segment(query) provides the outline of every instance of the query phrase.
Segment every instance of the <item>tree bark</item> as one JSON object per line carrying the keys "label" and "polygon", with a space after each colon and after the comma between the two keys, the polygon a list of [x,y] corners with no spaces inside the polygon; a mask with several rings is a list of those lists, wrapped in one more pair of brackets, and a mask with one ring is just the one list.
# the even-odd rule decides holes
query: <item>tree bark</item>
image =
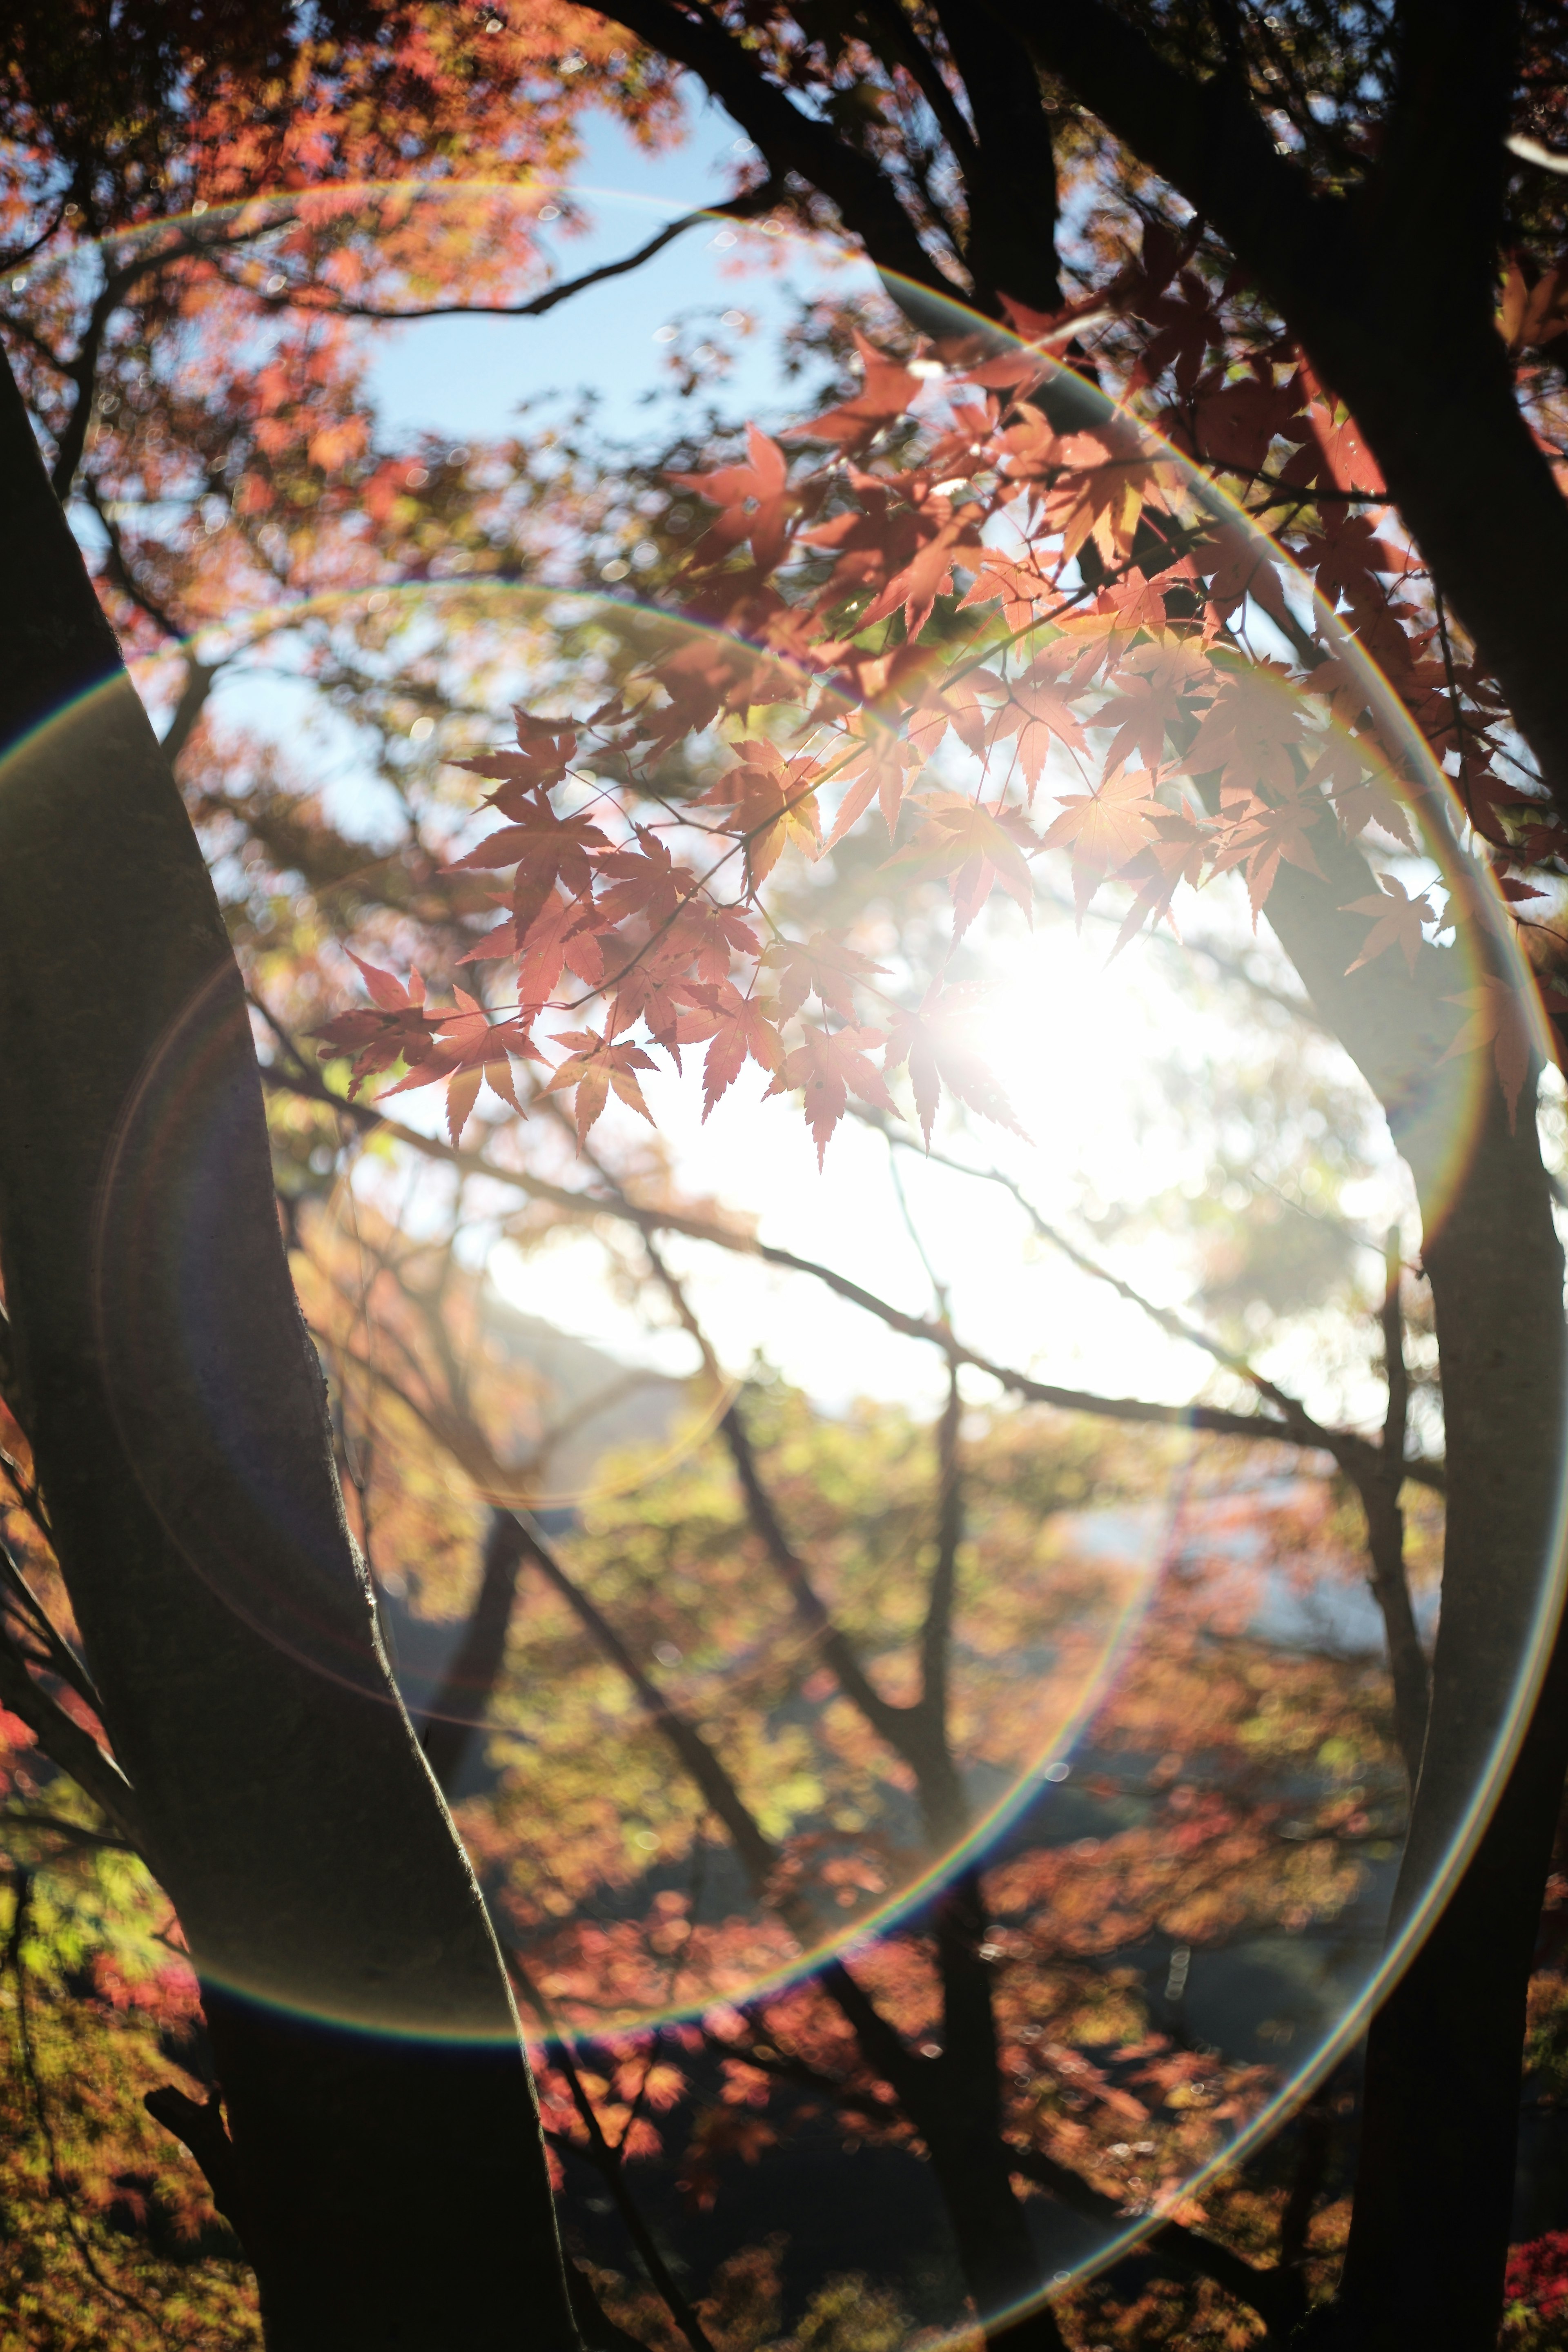
{"label": "tree bark", "polygon": [[201,1977],[234,2148],[235,2179],[273,2352],[479,2352],[479,2347],[575,2346],[532,2092],[506,1980],[476,1886],[389,1677],[335,1483],[322,1379],[294,1298],[276,1217],[262,1100],[239,977],[195,837],[46,474],[15,383],[0,366],[0,460],[10,541],[0,596],[0,1019],[8,1040],[6,1113],[0,1122],[0,1252],[23,1402],[67,1582],[152,1866],[175,1905]]}
{"label": "tree bark", "polygon": [[[1342,2295],[1348,2343],[1372,2352],[1438,2342],[1452,2352],[1490,2352],[1496,2342],[1515,2168],[1525,2000],[1545,1877],[1568,1760],[1568,1643],[1560,1631],[1514,1766],[1458,1887],[1370,2030],[1361,2158]],[[1426,1244],[1441,1354],[1449,1472],[1442,1607],[1422,1780],[1395,1906],[1409,1915],[1456,1843],[1468,1833],[1470,1792],[1509,1723],[1530,1660],[1544,1569],[1559,1542],[1565,1401],[1563,1260],[1526,1097],[1513,1135],[1498,1098],[1458,1202]]]}
{"label": "tree bark", "polygon": [[1533,1711],[1525,1685],[1542,1634],[1540,1613],[1561,1544],[1561,1470],[1568,1402],[1563,1261],[1527,1085],[1512,1129],[1495,1073],[1470,1066],[1481,1096],[1461,1180],[1454,1183],[1451,1155],[1462,1108],[1444,1089],[1462,1063],[1439,1056],[1443,960],[1427,950],[1408,979],[1391,959],[1351,975],[1360,929],[1342,908],[1369,885],[1364,863],[1350,845],[1327,835],[1317,846],[1327,883],[1283,867],[1265,911],[1318,1006],[1384,1101],[1393,1132],[1417,1181],[1437,1323],[1447,1432],[1447,1496],[1442,1605],[1421,1774],[1395,1899],[1395,1929],[1415,1919],[1436,1878],[1475,1832],[1474,1795],[1527,1705],[1524,1741],[1478,1846],[1419,1953],[1372,2023],[1353,2223],[1340,2307],[1324,2340],[1372,2352],[1439,2342],[1447,2352],[1490,2352],[1496,2341],[1515,2159],[1524,2002],[1541,1897],[1568,1759],[1568,1641],[1559,1633]]}
{"label": "tree bark", "polygon": [[1468,628],[1535,755],[1559,811],[1568,816],[1568,667],[1560,656],[1568,627],[1568,506],[1519,408],[1510,363],[1492,320],[1506,156],[1502,146],[1515,85],[1519,9],[1501,1],[1479,9],[1462,0],[1422,0],[1405,8],[1400,80],[1383,157],[1353,195],[1320,194],[1295,160],[1281,152],[1245,86],[1226,72],[1201,79],[1172,61],[1103,0],[988,0],[988,6],[1139,158],[1196,207],[1301,343],[1321,378],[1346,402],[1436,585]]}

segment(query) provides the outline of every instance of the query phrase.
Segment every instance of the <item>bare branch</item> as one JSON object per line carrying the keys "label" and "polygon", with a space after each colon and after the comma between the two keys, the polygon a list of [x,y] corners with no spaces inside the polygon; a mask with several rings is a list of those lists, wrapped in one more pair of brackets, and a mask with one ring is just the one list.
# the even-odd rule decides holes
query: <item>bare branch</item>
{"label": "bare branch", "polygon": [[[848,1639],[834,1622],[811,1578],[810,1571],[790,1542],[773,1499],[763,1480],[738,1398],[732,1399],[718,1424],[731,1455],[752,1526],[789,1592],[796,1615],[847,1698],[875,1731],[919,1773],[921,1743],[913,1737],[912,1710],[885,1700],[871,1682]],[[691,1308],[684,1288],[648,1234],[643,1242],[650,1264],[686,1328],[700,1349],[710,1379],[723,1381],[718,1360]]]}
{"label": "bare branch", "polygon": [[[559,1186],[407,1127],[368,1104],[349,1102],[332,1092],[301,1062],[297,1075],[274,1063],[262,1067],[264,1085],[326,1104],[368,1132],[384,1131],[416,1150],[580,1217],[614,1216],[635,1224],[643,1234],[672,1232],[811,1277],[904,1336],[931,1345],[994,1380],[1004,1389],[1029,1402],[1118,1422],[1194,1429],[1255,1442],[1281,1444],[1330,1452],[1348,1470],[1355,1461],[1377,1462],[1378,1449],[1352,1433],[1321,1430],[1314,1422],[1309,1432],[1269,1415],[1242,1413],[1200,1403],[1169,1404],[1134,1398],[1109,1398],[1042,1381],[994,1360],[958,1341],[941,1323],[899,1309],[833,1269],[741,1231],[667,1209],[645,1209],[632,1202]],[[1442,1465],[1414,1461],[1405,1465],[1405,1476],[1440,1491],[1444,1477]]]}
{"label": "bare branch", "polygon": [[690,229],[718,217],[746,219],[773,209],[783,198],[783,187],[771,177],[757,189],[689,213],[669,223],[632,253],[567,280],[558,281],[528,300],[511,304],[460,302],[405,308],[357,303],[338,298],[318,299],[310,289],[296,289],[276,298],[277,307],[380,320],[405,321],[459,316],[542,318],[561,303],[595,286],[635,271]]}
{"label": "bare branch", "polygon": [[184,684],[164,736],[161,740],[162,747],[172,770],[175,768],[205,708],[219,672],[220,666],[204,664],[192,656],[187,663]]}
{"label": "bare branch", "polygon": [[937,1548],[921,1635],[921,1711],[933,1727],[946,1727],[951,1633],[956,1590],[957,1554],[963,1529],[963,1502],[959,1444],[962,1409],[957,1362],[950,1362],[948,1393],[938,1425]]}
{"label": "bare branch", "polygon": [[826,119],[805,115],[784,89],[767,79],[752,51],[708,12],[689,14],[668,0],[617,0],[604,12],[650,47],[662,52],[698,75],[711,94],[749,136],[778,180],[795,172],[836,205],[848,231],[861,239],[873,264],[938,293],[960,294],[932,262],[880,164],[844,142]]}
{"label": "bare branch", "polygon": [[756,1890],[763,1893],[776,1870],[781,1856],[749,1809],[725,1767],[702,1734],[656,1686],[597,1606],[568,1573],[532,1519],[521,1512],[512,1514],[526,1549],[548,1582],[566,1602],[601,1652],[626,1678],[652,1725],[661,1733],[714,1813],[723,1823]]}
{"label": "bare branch", "polygon": [[[505,1955],[513,1979],[547,2031],[556,2037],[552,2060],[566,2079],[574,2103],[588,2137],[588,2157],[606,2185],[649,2277],[693,2352],[715,2352],[694,2308],[679,2289],[626,2180],[620,2148],[611,2147],[585,2087],[567,2038],[559,2032],[557,2022],[516,1949],[505,1947]],[[561,2140],[561,2147],[583,2154],[571,2141]]]}
{"label": "bare branch", "polygon": [[45,1754],[68,1774],[138,1853],[146,1853],[131,1786],[116,1761],[33,1679],[21,1651],[0,1625],[0,1703],[29,1727]]}
{"label": "bare branch", "polygon": [[450,1798],[476,1731],[482,1723],[501,1669],[520,1568],[527,1547],[522,1530],[512,1513],[499,1509],[491,1513],[484,1548],[480,1587],[465,1631],[427,1712],[420,1735],[426,1757],[444,1794]]}

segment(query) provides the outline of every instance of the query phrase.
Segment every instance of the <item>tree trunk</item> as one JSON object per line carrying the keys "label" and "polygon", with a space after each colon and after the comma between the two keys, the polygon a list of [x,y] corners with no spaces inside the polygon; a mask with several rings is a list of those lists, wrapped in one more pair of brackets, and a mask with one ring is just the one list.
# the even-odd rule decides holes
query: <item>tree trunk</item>
{"label": "tree trunk", "polygon": [[445,1796],[451,1798],[474,1739],[482,1729],[500,1675],[521,1568],[528,1548],[521,1526],[511,1511],[492,1510],[484,1544],[480,1588],[469,1618],[422,1726],[421,1739],[426,1758]]}
{"label": "tree trunk", "polygon": [[[1067,2352],[1051,2305],[1038,2301],[1042,2282],[1040,2260],[1024,2203],[1013,2191],[1005,2151],[1002,2094],[989,1967],[978,1955],[987,1920],[978,1875],[967,1871],[939,1902],[934,1923],[943,1992],[943,2056],[936,2064],[921,2126],[947,2210],[963,2273],[985,2328],[987,2344],[1012,2352]],[[1012,2320],[1007,2315],[1032,2301],[1037,2307]]]}
{"label": "tree trunk", "polygon": [[1422,1195],[1425,1265],[1434,1286],[1446,1415],[1447,1492],[1442,1608],[1422,1769],[1395,1903],[1395,1930],[1414,1919],[1435,1880],[1474,1831],[1474,1795],[1525,1704],[1529,1728],[1490,1821],[1430,1937],[1371,2027],[1360,2168],[1342,2305],[1330,2341],[1375,2352],[1440,2343],[1446,2352],[1489,2352],[1495,2347],[1515,2160],[1524,2000],[1542,1892],[1568,1759],[1568,1646],[1560,1636],[1533,1712],[1524,1685],[1541,1637],[1539,1613],[1561,1539],[1561,1475],[1567,1401],[1563,1265],[1527,1085],[1512,1133],[1495,1072],[1466,1056],[1482,1098],[1465,1170],[1456,1187],[1452,1162],[1462,1107],[1445,1089],[1465,1061],[1441,1059],[1443,961],[1428,950],[1409,979],[1390,959],[1351,975],[1359,928],[1342,908],[1369,886],[1365,864],[1349,845],[1329,835],[1316,843],[1328,882],[1282,867],[1267,916],[1322,1013],[1379,1094]]}
{"label": "tree trunk", "polygon": [[0,740],[9,745],[0,798],[0,1019],[8,1041],[6,1115],[0,1124],[0,1244],[16,1368],[64,1572],[119,1758],[134,1785],[151,1864],[175,1905],[201,1977],[233,2139],[239,2200],[273,2352],[476,2352],[502,2345],[574,2346],[536,2111],[508,1987],[474,1882],[388,1675],[336,1484],[321,1376],[295,1301],[276,1216],[261,1096],[239,978],[196,842],[45,472],[16,385],[0,366],[0,453],[11,546],[0,589]]}
{"label": "tree trunk", "polygon": [[[1361,2155],[1342,2298],[1348,2343],[1375,2352],[1440,2342],[1446,2352],[1490,2352],[1496,2342],[1515,2168],[1526,1989],[1568,1758],[1568,1642],[1559,1633],[1512,1771],[1455,1893],[1371,2028]],[[1454,1842],[1466,1835],[1470,1791],[1509,1723],[1529,1663],[1544,1567],[1559,1541],[1565,1392],[1563,1264],[1526,1096],[1513,1137],[1498,1099],[1458,1202],[1426,1244],[1441,1354],[1449,1472],[1443,1596],[1422,1784],[1397,1897],[1401,1915],[1412,1913]]]}

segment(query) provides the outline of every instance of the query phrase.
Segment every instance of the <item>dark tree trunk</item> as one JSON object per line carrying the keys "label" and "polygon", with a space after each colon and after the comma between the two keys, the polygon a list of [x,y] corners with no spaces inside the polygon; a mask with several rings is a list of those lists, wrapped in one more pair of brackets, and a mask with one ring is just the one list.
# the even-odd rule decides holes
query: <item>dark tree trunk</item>
{"label": "dark tree trunk", "polygon": [[477,1734],[483,1723],[500,1673],[521,1568],[527,1550],[525,1535],[515,1515],[507,1509],[491,1512],[485,1542],[479,1591],[468,1622],[427,1714],[421,1734],[425,1756],[444,1794],[451,1798]]}
{"label": "dark tree trunk", "polygon": [[[1342,2297],[1350,2345],[1384,2352],[1429,2342],[1455,2352],[1489,2352],[1496,2340],[1515,2169],[1526,1990],[1568,1758],[1568,1643],[1559,1634],[1514,1767],[1459,1885],[1370,2031],[1361,2158]],[[1510,1136],[1498,1099],[1459,1199],[1426,1244],[1441,1353],[1449,1472],[1443,1599],[1422,1782],[1398,1901],[1411,1914],[1454,1842],[1467,1834],[1469,1794],[1497,1742],[1507,1737],[1547,1562],[1559,1538],[1565,1386],[1562,1258],[1531,1118],[1521,1102],[1518,1135]]]}
{"label": "dark tree trunk", "polygon": [[[990,1968],[978,1955],[987,1925],[979,1876],[964,1873],[940,1902],[934,1925],[943,1992],[944,2055],[936,2063],[926,2130],[927,2145],[952,2224],[963,2273],[986,2327],[988,2343],[1010,2352],[1066,2352],[1060,2328],[1049,2303],[1040,2303],[1041,2266],[1025,2204],[1013,2191],[1003,2137],[1003,2103]],[[1032,2301],[1037,2307],[1010,2321],[1008,2315]]]}
{"label": "dark tree trunk", "polygon": [[0,1122],[0,1244],[15,1362],[62,1565],[119,1758],[133,1783],[150,1862],[176,1906],[201,1975],[233,2137],[237,2193],[275,2352],[460,2352],[574,2346],[536,2111],[505,1978],[474,1882],[389,1678],[336,1486],[322,1381],[299,1313],[278,1228],[259,1086],[238,975],[195,837],[47,478],[19,396],[0,366],[0,458],[9,546],[0,585],[0,740],[11,746],[0,793],[0,1019],[7,1040],[5,1117]]}
{"label": "dark tree trunk", "polygon": [[1496,2340],[1515,2158],[1525,1992],[1542,1894],[1568,1759],[1568,1646],[1560,1636],[1532,1713],[1523,1681],[1539,1649],[1539,1612],[1560,1539],[1562,1465],[1568,1397],[1562,1261],[1527,1085],[1512,1132],[1494,1071],[1471,1060],[1467,1082],[1481,1088],[1468,1159],[1456,1191],[1453,1160],[1463,1108],[1446,1090],[1462,1062],[1440,1059],[1442,996],[1453,985],[1430,950],[1409,979],[1389,960],[1350,975],[1359,928],[1342,909],[1371,885],[1359,852],[1331,836],[1320,845],[1328,886],[1285,867],[1268,903],[1267,915],[1319,1007],[1381,1097],[1423,1198],[1424,1256],[1436,1309],[1447,1433],[1447,1495],[1442,1611],[1421,1772],[1396,1900],[1396,1925],[1414,1921],[1436,1876],[1474,1832],[1473,1797],[1524,1706],[1524,1742],[1482,1838],[1426,1944],[1372,2024],[1356,2199],[1336,2343],[1382,2352],[1432,2342],[1450,2352],[1489,2352]]}

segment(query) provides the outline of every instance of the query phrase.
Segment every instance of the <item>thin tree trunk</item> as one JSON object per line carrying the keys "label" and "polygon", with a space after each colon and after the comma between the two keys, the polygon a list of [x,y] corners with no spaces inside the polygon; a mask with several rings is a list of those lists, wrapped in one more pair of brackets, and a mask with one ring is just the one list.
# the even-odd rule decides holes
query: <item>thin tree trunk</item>
{"label": "thin tree trunk", "polygon": [[238,975],[195,838],[43,468],[16,385],[0,366],[0,457],[9,543],[0,586],[0,740],[11,746],[0,794],[0,1018],[7,1041],[5,1111],[0,1121],[0,1250],[21,1391],[65,1578],[151,1863],[176,1906],[201,1976],[233,2143],[237,2189],[273,2352],[447,2352],[575,2345],[535,2107],[510,1993],[477,1889],[388,1675],[335,1480],[322,1381],[293,1296],[276,1218],[260,1090]]}
{"label": "thin tree trunk", "polygon": [[952,2227],[962,2267],[986,2329],[987,2342],[1015,2352],[1066,2352],[1060,2328],[1048,2302],[1010,2323],[1006,2315],[1040,2294],[1041,2265],[1025,2205],[1012,2189],[1004,2141],[1002,2093],[990,1966],[978,1956],[988,1924],[978,1873],[968,1871],[945,1893],[937,1908],[935,1930],[943,1995],[943,2054],[935,2068],[922,2129]]}
{"label": "thin tree trunk", "polygon": [[421,1738],[426,1758],[445,1796],[451,1796],[477,1731],[482,1725],[500,1674],[520,1571],[527,1549],[523,1529],[511,1511],[492,1510],[484,1545],[480,1587],[474,1607],[422,1727]]}

